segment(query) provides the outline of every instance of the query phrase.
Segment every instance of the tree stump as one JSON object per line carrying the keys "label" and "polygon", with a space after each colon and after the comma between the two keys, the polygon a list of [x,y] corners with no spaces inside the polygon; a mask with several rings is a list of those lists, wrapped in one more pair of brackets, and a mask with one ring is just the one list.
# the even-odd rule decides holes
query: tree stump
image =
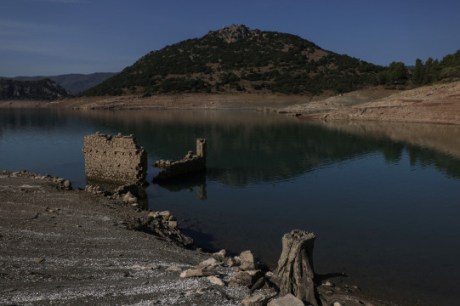
{"label": "tree stump", "polygon": [[315,306],[319,305],[316,295],[314,281],[313,254],[314,241],[316,237],[314,233],[307,232],[299,230],[292,230],[291,232],[284,235],[282,239],[282,251],[278,262],[278,266],[275,272],[275,276],[279,286],[281,296],[291,293],[301,300]]}

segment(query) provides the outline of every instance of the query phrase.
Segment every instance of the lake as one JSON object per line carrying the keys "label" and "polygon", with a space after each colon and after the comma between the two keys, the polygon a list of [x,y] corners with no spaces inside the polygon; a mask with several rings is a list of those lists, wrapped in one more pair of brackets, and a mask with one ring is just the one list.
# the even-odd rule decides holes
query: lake
{"label": "lake", "polygon": [[[460,203],[460,128],[455,126],[339,123],[327,124],[304,122],[280,115],[237,111],[174,111],[76,112],[52,110],[16,110],[0,109],[0,169],[27,170],[64,177],[71,180],[75,188],[86,185],[82,148],[84,135],[96,132],[133,134],[148,153],[148,207],[153,210],[171,210],[186,233],[194,238],[201,247],[212,250],[223,248],[235,253],[249,248],[263,261],[274,267],[281,250],[281,236],[294,228],[316,232],[317,236],[314,262],[316,271],[322,274],[343,272],[349,276],[344,282],[360,286],[364,292],[405,305],[455,305],[460,298],[458,287],[460,280]],[[196,176],[165,186],[150,183],[158,171],[151,166],[156,159],[180,159],[189,150],[194,150],[195,138],[207,138],[208,156],[207,175]]]}

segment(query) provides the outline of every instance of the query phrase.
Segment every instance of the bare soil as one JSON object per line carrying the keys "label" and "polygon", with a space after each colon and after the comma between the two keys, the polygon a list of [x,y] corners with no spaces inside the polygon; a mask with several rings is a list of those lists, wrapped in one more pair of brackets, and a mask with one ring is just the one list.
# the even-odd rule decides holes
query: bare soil
{"label": "bare soil", "polygon": [[82,110],[105,109],[115,110],[132,109],[248,109],[255,110],[287,107],[285,106],[311,101],[313,97],[305,96],[264,94],[250,94],[243,93],[239,94],[188,94],[166,95],[158,95],[149,97],[129,96],[86,97],[67,99],[50,103],[49,107],[69,108]]}
{"label": "bare soil", "polygon": [[369,88],[335,96],[329,93],[319,96],[241,93],[229,94],[179,94],[159,95],[148,97],[142,97],[134,95],[94,97],[79,97],[50,102],[44,101],[0,101],[0,108],[63,108],[81,110],[116,110],[139,109],[236,109],[266,111],[275,111],[281,113],[292,114],[305,119],[326,120],[361,120],[456,124],[460,124],[460,81],[415,88],[411,90],[386,89],[382,87]]}
{"label": "bare soil", "polygon": [[[205,277],[180,278],[180,273],[209,258],[211,254],[196,250],[186,249],[167,240],[144,232],[129,230],[130,222],[144,216],[147,212],[134,209],[123,202],[80,190],[63,190],[57,178],[25,172],[8,172],[2,171],[0,178],[0,305],[198,305],[240,305],[241,301],[250,295],[250,290],[244,286],[218,286]],[[357,287],[342,285],[338,286],[326,280],[317,289],[324,306],[339,302],[343,305],[390,306],[394,303],[366,298]],[[254,294],[261,294],[262,290],[256,290]]]}
{"label": "bare soil", "polygon": [[178,273],[210,257],[204,253],[185,249],[175,244],[143,232],[127,230],[128,222],[144,214],[122,203],[83,191],[59,190],[51,178],[19,173],[0,172],[0,305],[32,304],[99,305],[236,305],[249,292],[245,287],[221,288],[211,284],[207,278],[180,278]]}
{"label": "bare soil", "polygon": [[321,110],[313,114],[308,114],[304,116],[305,118],[329,120],[361,120],[384,121],[412,122],[423,123],[460,124],[460,81],[455,82],[439,84],[399,92],[374,100],[364,103],[358,103],[354,105],[343,105],[343,107],[327,110]]}

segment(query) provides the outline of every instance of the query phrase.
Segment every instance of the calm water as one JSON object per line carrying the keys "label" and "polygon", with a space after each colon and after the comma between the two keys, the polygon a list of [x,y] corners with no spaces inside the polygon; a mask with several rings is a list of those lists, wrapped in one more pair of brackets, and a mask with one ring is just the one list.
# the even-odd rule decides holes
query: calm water
{"label": "calm water", "polygon": [[[0,169],[20,170],[25,169],[69,178],[78,188],[85,185],[82,150],[83,135],[95,132],[134,134],[149,154],[149,165],[157,159],[174,159],[182,157],[189,149],[194,149],[195,137],[205,137],[208,141],[208,173],[167,186],[148,185],[148,207],[155,210],[169,209],[179,218],[181,226],[204,247],[212,249],[226,248],[234,253],[250,248],[264,261],[273,266],[279,256],[281,235],[295,228],[313,231],[318,235],[315,248],[315,266],[319,273],[346,272],[349,276],[346,282],[358,285],[376,296],[391,297],[406,305],[456,305],[459,299],[460,267],[458,260],[460,256],[460,160],[437,151],[362,133],[351,134],[331,128],[303,122],[281,116],[230,111],[226,112],[132,111],[122,113],[102,112],[63,112],[44,110],[0,110]],[[149,180],[158,172],[150,165]]]}

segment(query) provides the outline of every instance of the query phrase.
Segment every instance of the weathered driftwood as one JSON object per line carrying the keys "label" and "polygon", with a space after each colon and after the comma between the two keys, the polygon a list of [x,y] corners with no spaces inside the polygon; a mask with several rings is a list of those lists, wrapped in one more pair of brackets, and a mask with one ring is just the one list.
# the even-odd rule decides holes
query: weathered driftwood
{"label": "weathered driftwood", "polygon": [[319,305],[316,295],[314,280],[313,253],[314,241],[316,237],[314,233],[297,230],[294,230],[289,233],[285,234],[282,239],[282,251],[278,262],[278,266],[275,272],[275,278],[279,286],[281,296],[291,293],[303,301],[311,305],[315,306]]}

